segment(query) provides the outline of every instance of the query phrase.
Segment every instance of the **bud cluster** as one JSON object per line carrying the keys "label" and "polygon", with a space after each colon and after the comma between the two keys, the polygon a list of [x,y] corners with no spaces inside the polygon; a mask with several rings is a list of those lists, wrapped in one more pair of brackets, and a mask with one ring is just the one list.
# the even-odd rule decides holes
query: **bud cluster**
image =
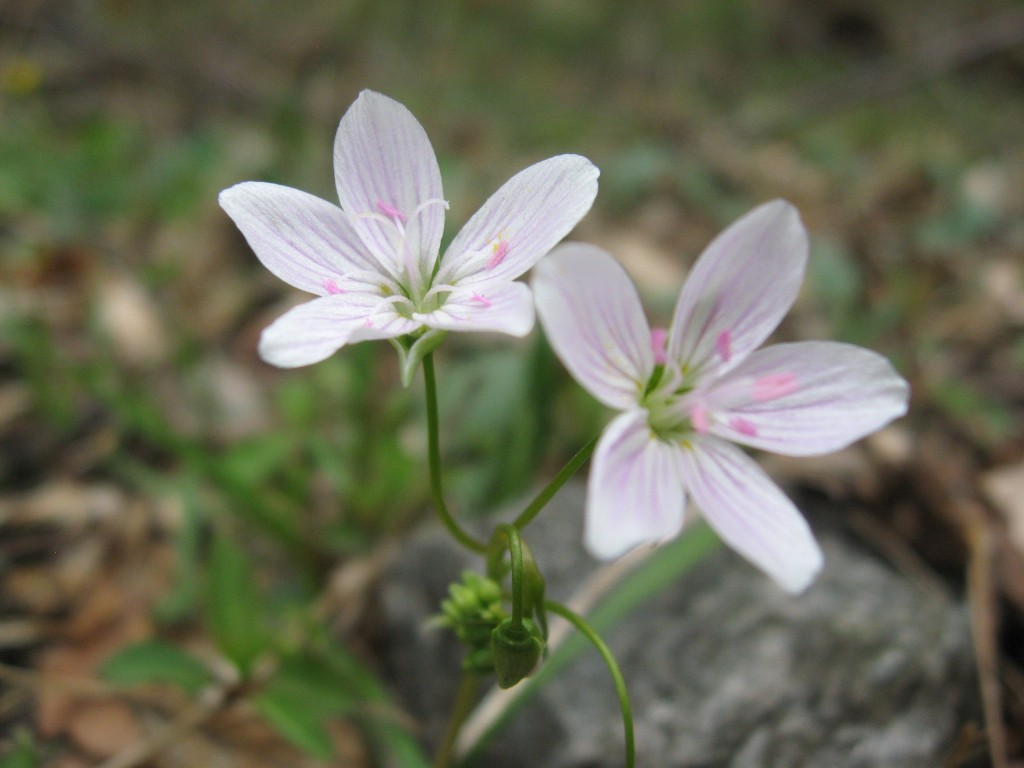
{"label": "bud cluster", "polygon": [[500,584],[477,573],[467,571],[462,574],[461,581],[449,585],[449,598],[441,602],[441,613],[437,618],[437,624],[453,630],[467,651],[462,665],[465,669],[482,673],[492,673],[494,669],[491,647],[492,632],[509,616],[502,605],[502,594]]}

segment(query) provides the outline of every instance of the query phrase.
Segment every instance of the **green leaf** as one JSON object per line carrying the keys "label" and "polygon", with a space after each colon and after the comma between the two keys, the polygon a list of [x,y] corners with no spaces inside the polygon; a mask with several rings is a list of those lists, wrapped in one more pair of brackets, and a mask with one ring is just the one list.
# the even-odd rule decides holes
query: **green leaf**
{"label": "green leaf", "polygon": [[[360,719],[374,751],[373,764],[389,768],[429,768],[429,763],[417,738],[404,726],[386,716],[365,716]],[[320,649],[324,663],[330,667],[335,679],[347,681],[349,689],[355,692],[362,701],[378,705],[374,708],[384,712],[392,703],[386,690],[373,673],[364,666],[343,646],[332,638],[323,637]]]}
{"label": "green leaf", "polygon": [[208,568],[208,584],[207,617],[211,632],[219,650],[228,658],[235,663],[243,674],[247,673],[256,657],[266,649],[269,640],[263,630],[261,597],[250,567],[243,552],[223,535],[217,535],[213,542]]}
{"label": "green leaf", "polygon": [[152,683],[164,683],[176,685],[190,695],[198,693],[211,679],[210,673],[200,660],[174,645],[158,640],[150,640],[123,648],[105,662],[100,671],[101,676],[109,682],[125,685],[138,685]]}
{"label": "green leaf", "polygon": [[273,689],[282,694],[309,701],[311,707],[315,707],[315,711],[324,716],[350,713],[359,703],[359,699],[355,696],[346,677],[341,675],[328,663],[319,659],[306,657],[293,657],[283,661],[268,689]]}
{"label": "green leaf", "polygon": [[14,748],[5,755],[0,756],[0,768],[37,768],[39,764],[39,759],[31,735],[26,731],[20,730],[16,735]]}
{"label": "green leaf", "polygon": [[323,718],[313,708],[308,706],[309,701],[295,696],[293,692],[272,685],[253,699],[255,705],[268,722],[273,727],[283,736],[315,758],[325,761],[330,760],[333,754],[333,745],[324,727]]}

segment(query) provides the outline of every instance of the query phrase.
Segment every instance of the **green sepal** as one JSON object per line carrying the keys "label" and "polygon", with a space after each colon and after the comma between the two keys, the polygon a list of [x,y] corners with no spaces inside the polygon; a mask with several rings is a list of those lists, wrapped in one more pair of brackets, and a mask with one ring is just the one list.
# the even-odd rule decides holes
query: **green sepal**
{"label": "green sepal", "polygon": [[388,339],[399,354],[400,375],[403,386],[409,388],[423,358],[438,348],[446,336],[448,331],[437,329],[429,329],[417,337],[407,336],[397,339]]}
{"label": "green sepal", "polygon": [[545,647],[545,643],[536,625],[531,620],[524,620],[521,626],[516,626],[512,619],[506,619],[494,629],[491,636],[491,655],[498,684],[503,689],[510,688],[532,673]]}

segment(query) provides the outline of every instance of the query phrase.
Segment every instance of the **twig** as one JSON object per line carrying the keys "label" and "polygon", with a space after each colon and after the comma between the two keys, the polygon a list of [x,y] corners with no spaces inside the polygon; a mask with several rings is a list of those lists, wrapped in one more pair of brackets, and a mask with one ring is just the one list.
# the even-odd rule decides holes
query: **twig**
{"label": "twig", "polygon": [[999,653],[997,635],[997,605],[992,563],[994,548],[993,532],[981,509],[964,509],[964,518],[968,520],[967,537],[969,548],[967,579],[973,641],[991,762],[993,768],[1008,768],[1007,737],[1002,714],[1001,690],[999,676]]}

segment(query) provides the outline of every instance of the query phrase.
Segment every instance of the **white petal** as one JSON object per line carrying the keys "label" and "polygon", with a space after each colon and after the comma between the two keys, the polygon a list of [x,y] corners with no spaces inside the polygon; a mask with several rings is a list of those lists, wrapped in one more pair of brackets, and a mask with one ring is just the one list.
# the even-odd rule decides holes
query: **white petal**
{"label": "white petal", "polygon": [[[443,191],[440,172],[434,151],[422,126],[405,106],[379,93],[363,91],[341,119],[334,143],[334,163],[337,189],[342,208],[354,217],[354,225],[371,251],[397,275],[404,272],[409,259],[429,276],[437,256],[444,223]],[[404,219],[398,227],[388,211],[397,211]],[[402,229],[405,233],[404,244],[401,235]]]}
{"label": "white petal", "polygon": [[503,285],[483,286],[477,291],[470,289],[461,289],[451,294],[443,306],[433,313],[413,315],[415,319],[430,327],[454,331],[492,331],[519,337],[525,336],[532,329],[534,321],[534,310],[531,292],[528,286],[520,282],[510,282]]}
{"label": "white petal", "polygon": [[606,428],[596,449],[589,477],[584,541],[587,548],[595,557],[606,559],[614,558],[643,543],[658,543],[674,536],[681,530],[684,520],[685,499],[679,471],[679,447],[654,438],[648,425],[646,411],[636,410],[620,414]]}
{"label": "white petal", "polygon": [[823,561],[822,553],[807,523],[792,503],[753,460],[736,447],[712,437],[700,437],[683,446],[681,452],[681,469],[683,480],[692,499],[702,509],[705,519],[728,545],[776,580],[785,589],[797,593],[807,588],[821,569]]}
{"label": "white petal", "polygon": [[302,290],[321,295],[329,293],[327,286],[341,282],[344,275],[353,271],[380,272],[378,264],[367,256],[365,247],[349,223],[346,214],[336,206],[305,192],[274,184],[258,182],[244,182],[221,192],[219,202],[241,231],[261,262],[280,279]]}
{"label": "white petal", "polygon": [[867,349],[835,342],[802,342],[771,346],[755,352],[736,368],[714,384],[706,399],[713,418],[712,432],[730,440],[781,454],[799,456],[827,453],[844,447],[906,413],[909,387],[885,358]]}
{"label": "white petal", "polygon": [[344,294],[321,297],[297,306],[287,312],[264,330],[260,340],[259,351],[264,360],[274,365],[287,368],[308,365],[325,359],[347,343],[372,339],[392,338],[414,331],[420,324],[398,316],[390,305],[383,303],[381,297],[368,294]]}
{"label": "white petal", "polygon": [[768,337],[788,311],[798,294],[805,270],[808,250],[807,236],[796,210],[787,202],[779,200],[758,207],[730,226],[711,243],[697,261],[683,288],[676,307],[668,342],[667,357],[688,366],[690,370],[725,370],[737,364]]}
{"label": "white petal", "polygon": [[650,331],[635,287],[624,270],[612,256],[598,247],[579,243],[568,243],[558,248],[535,268],[532,284],[539,317],[545,333],[555,352],[569,371],[584,388],[606,405],[620,409],[635,407],[654,369],[654,356]]}
{"label": "white petal", "polygon": [[586,158],[575,155],[561,155],[539,162],[515,175],[487,200],[457,235],[445,253],[438,278],[440,282],[474,286],[491,281],[509,281],[525,273],[570,232],[591,207],[597,192],[598,169]]}

